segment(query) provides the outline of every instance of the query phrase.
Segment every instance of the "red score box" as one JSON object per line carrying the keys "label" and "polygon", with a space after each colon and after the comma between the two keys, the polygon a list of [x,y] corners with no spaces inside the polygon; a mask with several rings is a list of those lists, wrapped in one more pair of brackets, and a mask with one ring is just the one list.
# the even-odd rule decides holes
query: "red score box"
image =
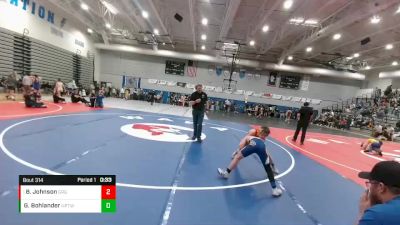
{"label": "red score box", "polygon": [[116,199],[116,186],[114,185],[102,185],[102,199]]}

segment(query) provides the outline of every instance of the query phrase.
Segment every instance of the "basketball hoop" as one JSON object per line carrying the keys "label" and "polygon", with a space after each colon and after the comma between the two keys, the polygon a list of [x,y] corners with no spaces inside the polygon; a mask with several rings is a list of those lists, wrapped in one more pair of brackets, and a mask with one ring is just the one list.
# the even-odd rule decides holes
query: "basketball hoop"
{"label": "basketball hoop", "polygon": [[225,91],[232,92],[236,90],[237,82],[237,81],[233,79],[237,72],[235,72],[236,66],[237,65],[239,61],[240,49],[240,44],[235,42],[236,43],[223,43],[222,49],[224,57],[226,58],[227,65],[228,67],[228,74],[223,73],[225,78],[223,81],[223,88]]}

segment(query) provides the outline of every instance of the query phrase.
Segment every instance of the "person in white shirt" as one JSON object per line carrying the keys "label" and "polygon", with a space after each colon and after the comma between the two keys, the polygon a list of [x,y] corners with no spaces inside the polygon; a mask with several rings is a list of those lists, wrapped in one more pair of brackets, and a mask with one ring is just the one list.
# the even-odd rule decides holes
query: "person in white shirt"
{"label": "person in white shirt", "polygon": [[120,97],[119,95],[120,98],[124,98],[125,90],[123,87],[120,89]]}
{"label": "person in white shirt", "polygon": [[228,98],[227,100],[226,98],[225,103],[225,112],[229,112],[230,111],[231,103]]}
{"label": "person in white shirt", "polygon": [[23,88],[23,92],[24,96],[25,94],[29,94],[31,90],[31,87],[33,83],[33,76],[31,75],[26,75],[24,76],[23,77],[22,82]]}
{"label": "person in white shirt", "polygon": [[286,116],[285,122],[290,123],[292,115],[292,113],[293,113],[291,109],[288,109],[286,112],[285,118]]}
{"label": "person in white shirt", "polygon": [[375,124],[373,135],[374,137],[378,137],[378,136],[382,135],[383,131],[383,129],[382,125],[378,124],[376,126]]}

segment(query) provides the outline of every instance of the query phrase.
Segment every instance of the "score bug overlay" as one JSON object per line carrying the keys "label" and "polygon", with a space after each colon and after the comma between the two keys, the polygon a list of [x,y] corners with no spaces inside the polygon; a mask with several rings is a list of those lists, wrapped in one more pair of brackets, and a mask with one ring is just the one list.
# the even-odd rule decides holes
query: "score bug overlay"
{"label": "score bug overlay", "polygon": [[19,175],[19,187],[18,191],[19,203],[19,212],[22,213],[112,213],[116,212],[116,175]]}

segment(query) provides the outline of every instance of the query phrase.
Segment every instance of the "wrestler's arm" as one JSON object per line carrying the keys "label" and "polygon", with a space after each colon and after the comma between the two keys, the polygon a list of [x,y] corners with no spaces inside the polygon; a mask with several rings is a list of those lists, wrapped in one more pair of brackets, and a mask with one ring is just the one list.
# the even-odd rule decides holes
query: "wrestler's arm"
{"label": "wrestler's arm", "polygon": [[243,138],[242,139],[239,144],[239,150],[243,148],[248,144],[250,139],[252,138],[250,137],[254,137],[256,133],[256,130],[255,129],[251,129],[245,137]]}

